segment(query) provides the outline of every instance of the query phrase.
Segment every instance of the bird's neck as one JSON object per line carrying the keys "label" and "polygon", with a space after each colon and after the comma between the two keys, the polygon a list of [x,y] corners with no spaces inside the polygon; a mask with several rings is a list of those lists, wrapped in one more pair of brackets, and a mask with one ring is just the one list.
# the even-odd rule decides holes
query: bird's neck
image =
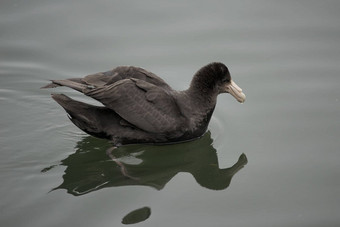
{"label": "bird's neck", "polygon": [[213,89],[200,86],[196,86],[196,84],[195,83],[191,83],[190,87],[185,91],[184,91],[188,98],[189,96],[194,103],[195,101],[195,105],[198,106],[207,107],[202,109],[210,109],[215,107],[217,98],[218,92],[217,90],[213,88]]}
{"label": "bird's neck", "polygon": [[177,100],[181,103],[180,105],[183,112],[182,112],[187,118],[192,120],[194,119],[198,122],[191,122],[194,124],[200,124],[202,123],[207,125],[209,122],[215,107],[216,103],[217,95],[211,96],[208,95],[201,91],[193,90],[189,88],[190,89],[180,92],[180,98]]}

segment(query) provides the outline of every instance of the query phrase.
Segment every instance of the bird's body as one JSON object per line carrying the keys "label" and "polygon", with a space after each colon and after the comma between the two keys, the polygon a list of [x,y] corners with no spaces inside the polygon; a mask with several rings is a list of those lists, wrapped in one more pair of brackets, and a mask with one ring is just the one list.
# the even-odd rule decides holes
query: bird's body
{"label": "bird's body", "polygon": [[227,67],[221,63],[212,63],[198,70],[194,77],[188,90],[180,91],[175,91],[163,80],[154,74],[141,68],[130,66],[121,66],[107,72],[89,75],[83,78],[77,78],[62,80],[54,80],[43,88],[50,88],[60,86],[66,86],[76,90],[103,103],[104,107],[95,106],[74,100],[62,94],[53,94],[52,96],[66,111],[74,124],[87,133],[97,137],[111,139],[115,145],[138,143],[155,143],[159,144],[185,141],[200,137],[206,131],[216,104],[217,95],[224,92],[230,92],[238,101],[243,102],[245,97],[240,88],[232,81]]}

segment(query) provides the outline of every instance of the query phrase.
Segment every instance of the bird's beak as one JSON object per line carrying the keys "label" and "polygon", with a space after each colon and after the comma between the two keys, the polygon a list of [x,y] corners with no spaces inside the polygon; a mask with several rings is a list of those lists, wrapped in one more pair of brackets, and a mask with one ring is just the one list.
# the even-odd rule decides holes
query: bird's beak
{"label": "bird's beak", "polygon": [[225,90],[226,92],[231,94],[238,102],[242,103],[244,102],[246,97],[244,93],[243,93],[241,88],[232,80],[231,80],[229,84],[226,85]]}

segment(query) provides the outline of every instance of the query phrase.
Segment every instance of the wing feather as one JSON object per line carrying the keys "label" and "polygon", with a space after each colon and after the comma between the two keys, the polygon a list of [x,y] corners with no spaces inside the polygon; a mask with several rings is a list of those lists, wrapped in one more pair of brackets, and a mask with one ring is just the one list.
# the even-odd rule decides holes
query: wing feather
{"label": "wing feather", "polygon": [[86,89],[83,93],[99,101],[109,108],[113,110],[128,122],[145,131],[156,133],[165,133],[171,131],[176,131],[182,123],[183,118],[175,101],[171,94],[166,90],[153,84],[146,82],[146,81],[133,78],[134,79],[124,79],[112,84],[92,89]]}
{"label": "wing feather", "polygon": [[119,66],[110,71],[97,73],[95,74],[89,75],[83,78],[82,81],[87,84],[90,85],[100,86],[113,84],[121,80],[125,79],[129,79],[131,78],[143,80],[152,84],[165,88],[169,89],[170,88],[168,84],[162,79],[156,75],[142,68],[131,66]]}

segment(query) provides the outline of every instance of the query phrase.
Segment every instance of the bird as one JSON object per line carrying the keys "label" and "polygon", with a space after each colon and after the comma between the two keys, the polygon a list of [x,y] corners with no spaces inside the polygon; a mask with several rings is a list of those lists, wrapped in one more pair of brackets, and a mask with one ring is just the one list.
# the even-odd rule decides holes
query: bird
{"label": "bird", "polygon": [[230,93],[238,102],[243,103],[246,97],[241,88],[233,81],[226,65],[219,62],[212,62],[199,69],[194,75],[188,89],[179,91],[172,89],[163,79],[151,72],[139,67],[131,66],[119,66],[109,71],[91,74],[81,78],[54,80],[41,88],[52,88],[64,86],[75,90],[102,103],[104,106],[97,106],[75,100],[63,94],[51,93],[52,97],[67,113],[70,120],[83,131],[95,137],[107,139],[116,147],[129,144],[168,144],[189,141],[199,138],[205,133],[216,105],[218,95],[224,93]]}

